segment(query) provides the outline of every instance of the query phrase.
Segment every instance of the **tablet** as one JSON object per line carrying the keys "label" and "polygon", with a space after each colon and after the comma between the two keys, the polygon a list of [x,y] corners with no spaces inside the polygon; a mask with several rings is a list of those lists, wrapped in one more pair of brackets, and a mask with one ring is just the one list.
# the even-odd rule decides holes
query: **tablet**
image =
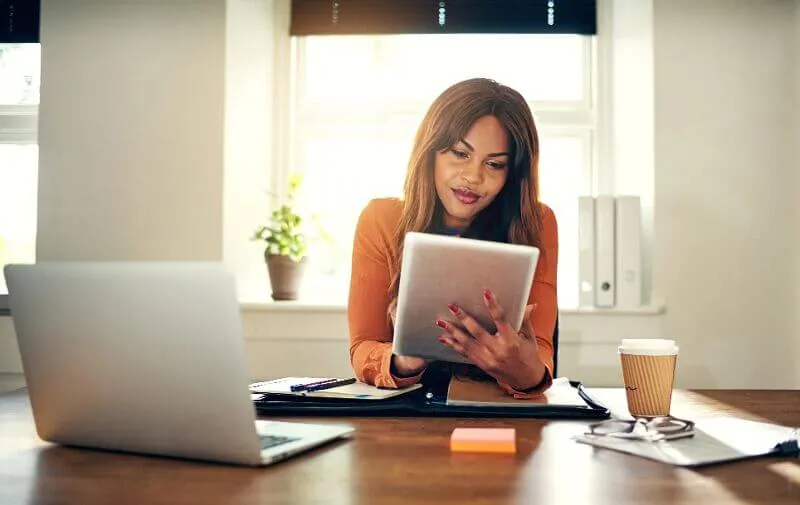
{"label": "tablet", "polygon": [[448,311],[448,303],[454,303],[473,316],[489,331],[496,330],[483,300],[483,289],[490,289],[506,313],[508,322],[516,329],[520,328],[529,296],[540,251],[535,247],[408,231],[405,237],[392,348],[395,354],[420,357],[428,359],[464,363],[466,359],[437,340],[444,330],[435,325],[437,318],[457,323],[457,318]]}

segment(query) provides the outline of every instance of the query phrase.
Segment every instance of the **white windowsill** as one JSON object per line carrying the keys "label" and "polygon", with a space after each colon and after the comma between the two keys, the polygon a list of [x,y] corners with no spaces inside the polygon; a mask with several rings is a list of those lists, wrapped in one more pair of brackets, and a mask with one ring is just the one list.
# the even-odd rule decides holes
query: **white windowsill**
{"label": "white windowsill", "polygon": [[[263,301],[240,301],[240,306],[243,312],[289,312],[342,313],[347,311],[347,304],[343,302],[334,300],[327,301],[323,300],[276,301],[269,300]],[[558,313],[566,315],[590,315],[595,316],[599,315],[620,316],[655,316],[664,314],[666,310],[665,304],[659,300],[648,305],[634,308],[560,307]],[[0,316],[10,315],[0,312]]]}
{"label": "white windowsill", "polygon": [[608,315],[618,316],[623,315],[633,315],[637,316],[650,315],[660,315],[666,313],[666,305],[662,302],[654,302],[650,304],[638,307],[624,308],[615,307],[611,308],[585,307],[570,307],[560,308],[559,312],[563,314]]}
{"label": "white windowsill", "polygon": [[345,312],[347,308],[346,303],[332,301],[328,303],[324,301],[306,301],[302,300],[294,301],[271,301],[258,302],[249,301],[239,303],[244,312]]}
{"label": "white windowsill", "polygon": [[[347,308],[346,303],[334,301],[327,302],[323,300],[315,301],[311,300],[283,301],[278,302],[269,300],[261,302],[249,301],[240,303],[243,312],[324,312],[339,313],[346,312]],[[655,316],[664,314],[667,309],[663,302],[657,301],[651,304],[634,308],[563,307],[559,309],[559,314],[574,315],[590,315],[595,316],[599,315],[620,316]]]}

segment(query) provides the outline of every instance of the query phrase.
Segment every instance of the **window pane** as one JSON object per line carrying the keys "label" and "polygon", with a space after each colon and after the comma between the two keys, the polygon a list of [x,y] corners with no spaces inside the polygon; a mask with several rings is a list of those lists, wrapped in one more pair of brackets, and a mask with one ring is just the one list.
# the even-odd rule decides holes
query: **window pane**
{"label": "window pane", "polygon": [[[298,166],[303,174],[302,190],[298,196],[298,208],[315,215],[324,233],[330,237],[328,241],[318,240],[311,242],[309,249],[309,281],[314,283],[306,292],[318,294],[323,290],[333,295],[345,294],[349,277],[353,236],[359,213],[372,198],[401,196],[414,129],[398,126],[409,123],[400,120],[393,123],[398,127],[393,136],[370,125],[351,125],[340,128],[337,133],[308,139],[304,144]],[[335,277],[326,282],[319,277]]]}
{"label": "window pane", "polygon": [[[351,125],[334,135],[308,140],[303,150],[303,160],[300,164],[304,173],[303,188],[297,205],[306,212],[315,213],[325,232],[331,236],[330,242],[315,241],[309,249],[309,273],[305,292],[321,296],[346,297],[350,270],[353,234],[359,214],[371,198],[401,195],[414,128],[394,137],[373,135],[374,129]],[[542,149],[540,167],[541,199],[553,209],[559,225],[559,247],[558,292],[560,307],[577,307],[577,284],[578,280],[577,197],[582,194],[582,184],[588,141],[581,137],[545,137],[541,139]]]}
{"label": "window pane", "polygon": [[0,44],[0,105],[39,105],[40,72],[40,44]]}
{"label": "window pane", "polygon": [[[359,213],[371,198],[400,195],[415,131],[432,100],[447,87],[460,80],[478,76],[489,77],[517,89],[538,111],[547,110],[547,102],[561,102],[560,109],[566,106],[578,111],[588,101],[587,46],[583,37],[568,35],[468,35],[327,36],[299,38],[296,55],[298,85],[293,98],[294,110],[292,169],[305,173],[299,202],[302,209],[316,214],[331,241],[311,243],[305,292],[322,297],[346,297],[349,278],[353,235]],[[559,305],[577,306],[577,197],[587,190],[593,123],[588,118],[584,123],[538,124],[542,142],[540,173],[541,199],[553,208],[559,222]],[[559,129],[547,131],[549,125]]]}
{"label": "window pane", "polygon": [[558,222],[559,240],[558,285],[558,299],[560,307],[576,307],[578,303],[578,197],[583,194],[584,168],[587,162],[588,140],[580,137],[542,137],[541,142],[540,169],[540,200],[552,208]]}
{"label": "window pane", "polygon": [[421,101],[428,104],[448,86],[458,81],[477,76],[492,78],[517,90],[529,101],[581,101],[584,97],[584,42],[582,37],[573,35],[494,35],[459,34],[455,35],[404,35],[373,37],[363,36],[304,37],[303,69],[305,98],[311,102],[354,104],[381,101]]}
{"label": "window pane", "polygon": [[[0,144],[0,268],[9,263],[32,263],[35,258],[35,249],[37,213],[38,145],[29,145]],[[0,275],[0,294],[8,294],[4,276]]]}

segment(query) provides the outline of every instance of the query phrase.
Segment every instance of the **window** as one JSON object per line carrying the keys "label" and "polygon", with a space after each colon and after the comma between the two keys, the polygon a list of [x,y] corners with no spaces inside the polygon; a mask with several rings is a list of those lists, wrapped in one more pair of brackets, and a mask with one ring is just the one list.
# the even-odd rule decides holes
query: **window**
{"label": "window", "polygon": [[[29,263],[34,261],[36,232],[38,163],[37,125],[40,79],[40,46],[36,44],[0,44],[0,268],[9,263]],[[7,308],[7,288],[4,277],[0,274],[0,311]]]}
{"label": "window", "polygon": [[542,200],[553,208],[559,221],[560,243],[559,276],[559,301],[562,306],[577,306],[577,196],[592,192],[595,174],[597,119],[592,87],[594,82],[593,39],[575,35],[389,35],[385,36],[349,36],[299,37],[293,38],[293,61],[290,169],[305,174],[298,204],[305,212],[314,213],[329,236],[329,242],[315,241],[309,249],[308,291],[345,297],[348,286],[353,234],[358,215],[371,197],[400,196],[415,131],[432,100],[452,83],[475,76],[490,77],[519,91],[531,104],[541,141],[540,183]]}

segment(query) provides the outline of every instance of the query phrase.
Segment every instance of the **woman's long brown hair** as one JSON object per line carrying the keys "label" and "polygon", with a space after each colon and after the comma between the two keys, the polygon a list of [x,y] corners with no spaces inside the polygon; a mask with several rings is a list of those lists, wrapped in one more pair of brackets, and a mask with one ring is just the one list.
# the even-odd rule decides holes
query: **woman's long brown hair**
{"label": "woman's long brown hair", "polygon": [[[405,179],[403,209],[395,237],[397,256],[391,259],[393,272],[389,292],[390,296],[389,315],[393,313],[397,300],[403,247],[405,235],[409,231],[435,233],[442,232],[444,210],[435,188],[434,179],[435,154],[450,148],[465,137],[473,123],[481,117],[489,115],[495,116],[508,131],[511,143],[509,170],[505,185],[492,203],[477,216],[461,236],[466,237],[540,247],[542,212],[538,199],[538,176],[539,144],[538,135],[530,108],[525,100],[517,91],[489,79],[477,78],[460,82],[445,90],[431,105],[417,131]],[[545,261],[542,250],[540,261]]]}

